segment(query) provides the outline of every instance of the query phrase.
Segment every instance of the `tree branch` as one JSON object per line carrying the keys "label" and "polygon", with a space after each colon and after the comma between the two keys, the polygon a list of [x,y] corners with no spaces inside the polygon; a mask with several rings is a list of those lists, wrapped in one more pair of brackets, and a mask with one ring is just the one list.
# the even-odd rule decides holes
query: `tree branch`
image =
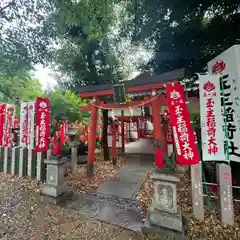
{"label": "tree branch", "polygon": [[4,6],[5,7],[0,8],[0,17],[3,12],[5,10],[11,6],[14,5],[16,0],[12,0],[11,2]]}

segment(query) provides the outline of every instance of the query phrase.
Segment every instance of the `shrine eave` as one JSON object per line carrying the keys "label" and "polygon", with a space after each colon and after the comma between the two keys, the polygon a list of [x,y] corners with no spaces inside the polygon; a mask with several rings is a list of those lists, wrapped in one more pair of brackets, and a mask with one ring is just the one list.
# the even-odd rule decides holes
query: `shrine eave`
{"label": "shrine eave", "polygon": [[[124,86],[127,93],[133,93],[142,92],[160,89],[164,88],[164,84],[174,83],[184,78],[185,69],[183,67],[182,69],[178,69],[168,72],[157,75],[141,75],[131,80],[123,81]],[[79,87],[75,90],[79,93],[81,98],[88,98],[104,96],[109,96],[113,95],[113,88],[114,84],[106,84],[102,85],[95,85],[89,86]]]}

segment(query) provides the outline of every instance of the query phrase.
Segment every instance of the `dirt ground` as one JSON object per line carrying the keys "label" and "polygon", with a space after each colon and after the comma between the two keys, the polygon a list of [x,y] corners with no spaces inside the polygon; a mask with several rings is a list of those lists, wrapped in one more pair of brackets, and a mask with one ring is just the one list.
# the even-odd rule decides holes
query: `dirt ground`
{"label": "dirt ground", "polygon": [[[94,219],[81,216],[57,206],[50,205],[45,203],[41,200],[40,193],[41,184],[27,179],[13,177],[0,173],[0,240],[12,240],[16,239],[21,240],[46,240],[50,239],[63,240],[80,239],[92,240],[96,239],[101,240],[156,240],[171,239],[154,235],[146,235],[134,232],[106,223]],[[108,167],[103,163],[96,166],[96,174],[95,178],[99,177],[97,185],[91,180],[81,181],[86,176],[84,170],[79,169],[77,173],[71,177],[70,184],[75,191],[85,193],[90,190],[96,188],[103,181],[107,178],[113,175],[124,161],[121,161],[116,168]]]}
{"label": "dirt ground", "polygon": [[[178,198],[183,214],[188,220],[189,234],[192,240],[197,240],[201,239],[208,240],[240,240],[240,202],[234,202],[235,222],[235,227],[223,226],[220,221],[219,210],[218,206],[216,201],[212,201],[212,215],[210,214],[209,207],[205,206],[205,222],[200,222],[194,219],[192,215],[192,206],[190,194],[191,188],[190,183],[190,179],[188,175],[182,168],[179,176],[181,176],[181,180],[178,193]],[[152,202],[153,190],[153,183],[149,175],[147,179],[141,188],[139,193],[138,198],[145,212]]]}

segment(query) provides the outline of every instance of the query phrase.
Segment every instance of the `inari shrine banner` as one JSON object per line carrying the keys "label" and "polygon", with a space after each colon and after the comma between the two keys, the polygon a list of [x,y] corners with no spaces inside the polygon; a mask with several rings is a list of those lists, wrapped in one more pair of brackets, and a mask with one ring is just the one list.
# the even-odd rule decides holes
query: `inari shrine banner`
{"label": "inari shrine banner", "polygon": [[186,101],[184,90],[183,86],[179,83],[180,84],[168,85],[167,84],[166,91],[168,102],[168,107],[170,115],[170,119],[173,131],[173,136],[177,155],[178,163],[182,165],[189,165],[198,164],[200,161],[200,157],[195,141],[195,136],[190,120],[190,115]]}
{"label": "inari shrine banner", "polygon": [[15,110],[15,106],[11,104],[7,104],[6,107],[5,119],[3,135],[3,146],[5,147],[9,147],[11,143],[12,135],[12,130],[14,123]]}
{"label": "inari shrine banner", "polygon": [[34,145],[35,141],[34,136],[35,131],[34,127],[35,121],[35,101],[31,101],[33,102],[28,102],[27,107],[28,107],[28,111],[27,126],[27,145],[28,149],[34,149]]}
{"label": "inari shrine banner", "polygon": [[36,100],[36,106],[35,104],[36,110],[36,152],[38,152],[47,151],[49,146],[50,138],[50,101],[48,98],[44,98],[38,97]]}
{"label": "inari shrine banner", "polygon": [[224,141],[223,120],[221,110],[221,101],[220,86],[219,77],[212,75],[199,75],[199,86],[200,104],[201,126],[202,151],[203,161],[225,161],[224,146]]}
{"label": "inari shrine banner", "polygon": [[35,101],[31,101],[33,102],[25,102],[21,103],[20,112],[20,146],[22,147],[26,147],[29,149],[34,149],[34,133],[35,113]]}
{"label": "inari shrine banner", "polygon": [[[226,114],[226,120],[228,140],[228,144],[229,160],[233,161],[240,162],[240,44],[231,47],[217,56],[208,63],[208,72],[213,75],[214,75],[220,79],[220,87],[222,91],[221,103],[222,117]],[[222,130],[225,137],[224,127]],[[224,143],[226,146],[226,141]]]}
{"label": "inari shrine banner", "polygon": [[21,102],[20,111],[20,143],[20,147],[26,147],[27,143],[27,135],[28,119],[28,103],[26,102],[22,103]]}
{"label": "inari shrine banner", "polygon": [[5,118],[6,108],[6,104],[1,104],[0,109],[0,145],[4,144],[3,143],[4,128],[5,124]]}

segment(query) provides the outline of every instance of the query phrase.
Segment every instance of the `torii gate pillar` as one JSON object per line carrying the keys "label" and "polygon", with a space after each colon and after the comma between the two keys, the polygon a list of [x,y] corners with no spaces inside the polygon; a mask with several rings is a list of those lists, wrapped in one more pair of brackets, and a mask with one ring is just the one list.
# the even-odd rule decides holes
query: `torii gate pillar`
{"label": "torii gate pillar", "polygon": [[163,168],[164,166],[164,138],[161,124],[160,117],[160,108],[161,104],[159,100],[159,97],[157,96],[155,91],[152,92],[152,97],[155,98],[152,102],[152,115],[154,131],[154,140],[155,152],[155,156],[156,166],[160,168]]}
{"label": "torii gate pillar", "polygon": [[88,146],[88,158],[87,171],[87,175],[88,177],[92,177],[93,175],[94,157],[95,155],[96,140],[96,136],[97,120],[98,108],[93,103],[91,106],[91,113],[90,126],[90,130]]}

